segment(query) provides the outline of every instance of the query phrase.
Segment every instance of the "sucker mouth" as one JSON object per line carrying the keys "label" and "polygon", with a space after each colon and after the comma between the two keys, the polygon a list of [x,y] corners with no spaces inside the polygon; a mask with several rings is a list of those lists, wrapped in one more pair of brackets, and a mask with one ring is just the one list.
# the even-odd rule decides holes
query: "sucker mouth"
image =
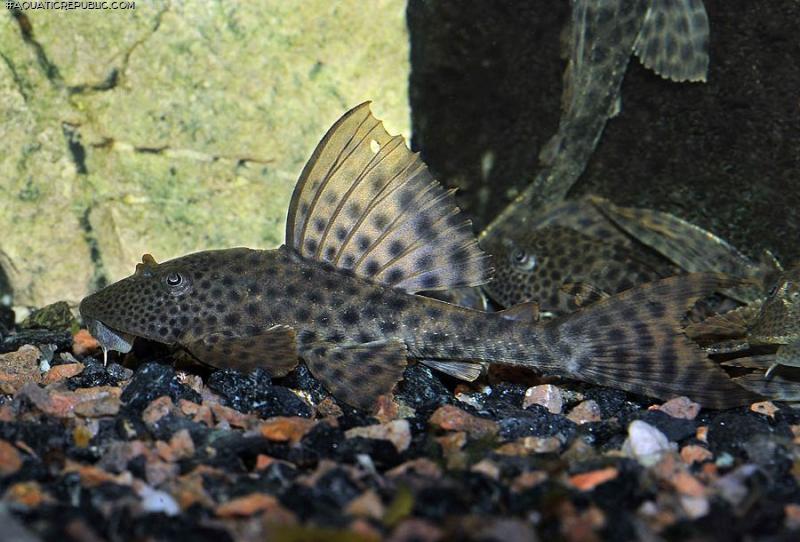
{"label": "sucker mouth", "polygon": [[84,320],[90,333],[98,342],[104,351],[104,353],[110,350],[117,351],[124,354],[130,352],[135,335],[111,329],[100,321],[84,316]]}

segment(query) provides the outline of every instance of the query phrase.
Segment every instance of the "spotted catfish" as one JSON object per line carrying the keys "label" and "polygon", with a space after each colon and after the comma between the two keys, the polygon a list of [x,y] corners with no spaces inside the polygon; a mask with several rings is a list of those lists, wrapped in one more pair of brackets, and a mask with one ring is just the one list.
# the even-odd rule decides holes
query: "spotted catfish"
{"label": "spotted catfish", "polygon": [[598,239],[564,226],[551,225],[529,231],[518,231],[504,238],[502,247],[484,247],[495,256],[496,278],[484,286],[487,296],[504,307],[526,301],[536,302],[543,313],[562,314],[572,312],[581,306],[605,296],[626,290],[634,286],[676,274],[674,267],[654,258],[648,261],[645,254],[638,254],[626,245]]}
{"label": "spotted catfish", "polygon": [[[484,288],[491,299],[504,306],[527,301],[537,301],[544,311],[567,312],[575,309],[575,299],[571,289],[564,289],[565,283],[591,285],[594,291],[617,293],[640,283],[680,273],[699,272],[718,272],[745,279],[743,283],[725,292],[726,296],[741,303],[751,303],[763,297],[781,269],[780,265],[768,252],[760,262],[753,261],[724,240],[708,231],[668,213],[641,208],[618,206],[603,198],[589,195],[577,200],[567,200],[548,206],[531,221],[528,228],[509,231],[502,236],[487,236],[481,246],[494,256],[497,269],[495,279]],[[736,303],[729,301],[714,308],[729,308]]]}
{"label": "spotted catfish", "polygon": [[684,394],[714,408],[742,404],[756,397],[730,381],[727,375],[682,333],[681,318],[696,300],[727,284],[724,277],[702,274],[661,281],[611,297],[561,319],[542,324],[533,323],[533,306],[525,304],[497,313],[487,313],[416,295],[417,291],[481,285],[491,278],[490,264],[452,198],[432,177],[418,156],[410,152],[400,136],[391,137],[363,103],[344,115],[326,134],[303,170],[292,197],[288,213],[285,245],[275,250],[228,249],[200,252],[158,264],[147,257],[132,275],[82,300],[79,311],[107,348],[126,348],[133,336],[181,346],[209,366],[244,369],[264,367],[274,376],[286,374],[302,358],[313,375],[340,401],[368,409],[379,395],[388,393],[401,378],[409,358],[464,379],[477,378],[482,362],[515,365],[663,398]]}
{"label": "spotted catfish", "polygon": [[634,240],[651,249],[672,262],[685,272],[717,272],[747,279],[747,283],[730,290],[726,294],[742,303],[750,303],[763,298],[770,285],[774,283],[782,269],[780,263],[767,250],[760,261],[754,261],[723,239],[706,230],[669,213],[640,208],[618,206],[605,199],[594,196],[589,200],[611,221]]}
{"label": "spotted catfish", "polygon": [[734,357],[726,361],[727,365],[762,370],[734,379],[741,385],[753,391],[776,399],[800,401],[800,264],[781,274],[765,298],[754,301],[740,308],[688,326],[687,333],[702,344],[707,344],[709,351],[722,354],[745,352],[744,357]]}

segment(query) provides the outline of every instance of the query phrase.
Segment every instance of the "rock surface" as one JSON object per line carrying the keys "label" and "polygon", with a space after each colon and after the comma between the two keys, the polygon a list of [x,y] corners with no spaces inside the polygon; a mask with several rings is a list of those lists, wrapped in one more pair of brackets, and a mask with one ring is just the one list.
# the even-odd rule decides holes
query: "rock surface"
{"label": "rock surface", "polygon": [[4,14],[0,21],[0,136],[5,150],[0,158],[0,265],[11,283],[17,304],[42,306],[60,299],[76,302],[91,289],[130,274],[144,252],[152,253],[158,261],[197,250],[230,246],[273,247],[282,242],[285,214],[293,184],[317,141],[342,112],[367,99],[375,100],[374,110],[392,132],[408,134],[407,95],[408,45],[402,0],[334,3],[312,0],[297,4],[271,0],[265,3],[216,4],[173,2],[136,2],[136,10],[33,10]]}

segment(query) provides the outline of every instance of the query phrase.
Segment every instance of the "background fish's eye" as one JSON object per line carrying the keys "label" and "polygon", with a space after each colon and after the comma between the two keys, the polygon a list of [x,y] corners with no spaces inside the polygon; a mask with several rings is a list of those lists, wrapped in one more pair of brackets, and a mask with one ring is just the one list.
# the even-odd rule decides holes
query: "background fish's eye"
{"label": "background fish's eye", "polygon": [[183,278],[181,274],[176,272],[171,272],[166,276],[165,280],[167,285],[172,287],[179,286],[183,282]]}
{"label": "background fish's eye", "polygon": [[513,265],[519,268],[526,270],[530,270],[535,267],[536,261],[536,257],[519,248],[515,248],[510,254],[511,260]]}
{"label": "background fish's eye", "polygon": [[768,297],[773,297],[776,292],[778,287],[777,285],[773,285],[769,291],[768,293]]}

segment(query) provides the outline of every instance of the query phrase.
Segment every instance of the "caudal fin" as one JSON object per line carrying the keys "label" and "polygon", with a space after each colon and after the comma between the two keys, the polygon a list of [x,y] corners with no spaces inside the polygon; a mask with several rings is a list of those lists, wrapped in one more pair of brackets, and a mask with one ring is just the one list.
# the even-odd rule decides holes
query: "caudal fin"
{"label": "caudal fin", "polygon": [[685,319],[688,310],[699,300],[721,289],[736,284],[735,280],[719,274],[697,273],[667,278],[631,289],[598,302],[584,309],[549,323],[547,330],[556,341],[559,351],[570,353],[565,369],[576,379],[664,399],[684,395],[707,407],[724,408],[745,404],[758,400],[759,396],[734,383],[729,375],[684,333]]}

